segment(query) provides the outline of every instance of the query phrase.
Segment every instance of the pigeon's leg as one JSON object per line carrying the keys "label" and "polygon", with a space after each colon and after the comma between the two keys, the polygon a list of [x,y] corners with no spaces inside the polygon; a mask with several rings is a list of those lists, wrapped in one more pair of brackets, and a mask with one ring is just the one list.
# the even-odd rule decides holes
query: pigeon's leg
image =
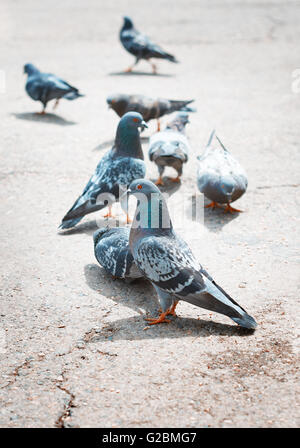
{"label": "pigeon's leg", "polygon": [[236,212],[242,212],[242,210],[236,209],[230,206],[229,202],[226,206],[225,210],[224,208],[224,213],[227,213],[228,212],[232,214]]}
{"label": "pigeon's leg", "polygon": [[167,312],[168,315],[170,315],[170,314],[174,316],[178,316],[177,315],[175,311],[176,308],[179,301],[180,300],[175,300],[173,303],[172,307]]}
{"label": "pigeon's leg", "polygon": [[55,104],[54,102],[53,110],[55,110],[59,104],[59,99],[56,99]]}
{"label": "pigeon's leg", "polygon": [[209,204],[205,205],[205,208],[213,208],[211,209],[217,208],[221,208],[221,207],[217,202],[213,201]]}
{"label": "pigeon's leg", "polygon": [[138,61],[139,63],[139,59],[137,58],[133,65],[128,67],[129,68],[125,69],[125,72],[132,72],[134,66],[137,65]]}
{"label": "pigeon's leg", "polygon": [[132,220],[128,214],[127,212],[126,215],[126,223],[128,224],[132,223]]}
{"label": "pigeon's leg", "polygon": [[161,127],[160,126],[160,121],[158,117],[157,120],[157,132],[160,132]]}
{"label": "pigeon's leg", "polygon": [[115,218],[115,217],[112,213],[112,206],[109,205],[108,208],[109,210],[107,214],[102,217],[106,218]]}
{"label": "pigeon's leg", "polygon": [[153,74],[157,74],[157,66],[149,60],[148,62],[149,62],[152,68],[152,72]]}
{"label": "pigeon's leg", "polygon": [[159,178],[158,179],[155,183],[155,185],[164,185],[162,178],[163,173],[164,171],[164,167],[160,165],[158,165],[159,174]]}
{"label": "pigeon's leg", "polygon": [[177,170],[177,177],[175,178],[171,178],[171,181],[179,183],[180,181],[180,177],[182,174],[182,163],[181,163],[176,167],[177,166],[173,167]]}
{"label": "pigeon's leg", "polygon": [[180,177],[178,176],[175,178],[174,178],[169,179],[173,182],[179,183],[180,181]]}
{"label": "pigeon's leg", "polygon": [[158,295],[161,308],[158,318],[150,318],[144,319],[151,323],[148,325],[153,325],[164,322],[169,323],[170,321],[165,317],[169,314],[173,314],[174,311],[177,304],[177,302],[174,308],[174,303],[173,298],[170,294],[165,292],[155,285],[153,285]]}
{"label": "pigeon's leg", "polygon": [[149,325],[153,325],[161,323],[168,323],[171,321],[165,318],[168,313],[168,311],[165,312],[161,313],[158,318],[146,318],[145,320],[149,322]]}
{"label": "pigeon's leg", "polygon": [[43,108],[41,112],[37,112],[38,115],[45,115],[46,114],[45,109],[46,111],[46,104],[43,104]]}

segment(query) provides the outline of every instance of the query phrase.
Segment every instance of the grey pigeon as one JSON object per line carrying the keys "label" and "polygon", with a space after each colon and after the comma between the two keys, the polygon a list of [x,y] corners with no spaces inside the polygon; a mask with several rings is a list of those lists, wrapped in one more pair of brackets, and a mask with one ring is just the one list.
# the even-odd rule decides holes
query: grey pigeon
{"label": "grey pigeon", "polygon": [[[136,178],[144,177],[146,171],[140,138],[139,129],[147,126],[140,114],[135,112],[129,112],[123,116],[119,123],[117,130],[114,144],[111,150],[105,154],[98,164],[95,172],[90,179],[83,192],[76,201],[72,207],[63,218],[60,228],[67,229],[75,226],[85,215],[104,208],[108,205],[109,211],[106,217],[111,217],[111,202],[116,201],[119,197],[119,186],[127,186]],[[109,196],[108,201],[97,197],[101,194]]]}
{"label": "grey pigeon", "polygon": [[240,198],[246,191],[248,183],[246,174],[243,168],[240,164],[229,152],[224,146],[213,130],[206,148],[203,154],[197,157],[199,161],[198,164],[197,179],[198,189],[212,202],[205,207],[219,207],[219,204],[226,204],[225,212],[240,212],[240,210],[233,208],[230,204]]}
{"label": "grey pigeon", "polygon": [[121,117],[128,111],[135,111],[141,113],[141,114],[146,122],[152,119],[157,119],[158,123],[158,132],[160,128],[159,118],[166,114],[170,114],[176,111],[194,112],[196,110],[187,106],[195,100],[171,100],[160,98],[152,98],[142,95],[114,94],[107,97],[108,106],[111,108]]}
{"label": "grey pigeon", "polygon": [[168,314],[174,314],[178,300],[182,300],[205,309],[226,315],[242,327],[252,329],[256,328],[256,321],[220,287],[197,261],[186,243],[174,232],[165,200],[159,189],[151,182],[140,178],[131,183],[128,193],[136,196],[138,200],[138,205],[130,233],[129,242],[131,251],[136,264],[142,273],[153,285],[158,295],[162,310],[160,316],[156,319],[147,319],[153,324],[165,322]]}
{"label": "grey pigeon", "polygon": [[142,59],[150,62],[154,74],[158,70],[154,63],[151,63],[150,59],[153,58],[165,59],[170,61],[176,63],[178,62],[173,55],[165,52],[162,48],[155,44],[145,35],[136,30],[131,19],[128,17],[124,17],[124,22],[122,27],[120,31],[120,40],[125,49],[136,57],[136,62],[125,71],[131,72],[134,66]]}
{"label": "grey pigeon", "polygon": [[129,247],[129,235],[130,229],[127,227],[117,227],[109,228],[108,226],[99,229],[93,234],[95,256],[100,265],[115,278],[120,278],[130,280],[142,277],[142,275],[135,264],[134,260]]}
{"label": "grey pigeon", "polygon": [[185,134],[185,126],[189,121],[187,112],[178,112],[174,119],[169,123],[167,125],[165,130],[155,133],[150,137],[149,146],[149,159],[155,162],[158,167],[159,175],[156,185],[163,185],[162,175],[166,166],[174,167],[178,174],[176,178],[170,178],[174,182],[180,182],[180,177],[182,174],[183,163],[186,163],[188,159],[188,155],[190,148],[188,140]]}
{"label": "grey pigeon", "polygon": [[44,114],[48,102],[54,99],[56,100],[54,108],[56,108],[60,99],[64,98],[68,100],[73,100],[84,95],[80,94],[78,89],[72,86],[65,81],[50,73],[42,73],[32,64],[26,64],[24,67],[24,73],[28,74],[27,82],[25,87],[26,91],[31,98],[36,101],[40,101],[43,105],[43,110],[39,113]]}

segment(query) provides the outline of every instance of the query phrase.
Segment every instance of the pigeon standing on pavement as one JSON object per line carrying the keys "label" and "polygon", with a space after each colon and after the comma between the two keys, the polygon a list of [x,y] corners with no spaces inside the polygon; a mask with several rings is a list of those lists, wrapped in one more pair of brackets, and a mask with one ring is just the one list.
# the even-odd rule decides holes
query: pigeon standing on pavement
{"label": "pigeon standing on pavement", "polygon": [[185,127],[187,123],[189,123],[188,114],[185,112],[179,112],[172,121],[168,123],[165,130],[155,133],[150,137],[149,146],[149,159],[155,162],[158,168],[159,173],[159,177],[155,185],[163,185],[162,175],[166,166],[173,167],[177,172],[177,178],[170,178],[174,182],[180,182],[180,177],[182,174],[183,163],[186,163],[188,159],[188,155],[190,148],[189,143],[185,134]]}
{"label": "pigeon standing on pavement", "polygon": [[127,280],[131,280],[142,277],[142,275],[135,263],[129,247],[129,239],[130,227],[113,227],[111,228],[107,226],[99,229],[93,234],[95,256],[100,265],[115,278],[121,278]]}
{"label": "pigeon standing on pavement", "polygon": [[174,232],[165,200],[159,189],[151,182],[140,178],[131,183],[128,193],[135,195],[138,201],[135,217],[130,232],[129,242],[131,251],[136,264],[142,273],[153,285],[158,295],[162,311],[159,318],[147,319],[152,325],[167,321],[166,316],[174,313],[178,301],[182,300],[202,308],[226,315],[242,327],[252,329],[256,328],[256,321],[218,285],[196,260],[187,244]]}
{"label": "pigeon standing on pavement", "polygon": [[124,22],[122,27],[120,31],[120,40],[125,49],[136,57],[136,62],[125,71],[131,72],[134,66],[142,59],[146,60],[150,63],[152,67],[153,73],[157,74],[157,66],[149,60],[152,58],[165,59],[170,61],[176,63],[178,62],[173,55],[165,52],[162,48],[155,44],[145,35],[136,30],[131,19],[128,17],[124,17]]}
{"label": "pigeon standing on pavement", "polygon": [[36,101],[40,101],[43,104],[43,108],[40,114],[45,114],[45,110],[48,102],[54,99],[56,100],[54,107],[55,110],[61,98],[64,98],[68,100],[73,100],[84,95],[80,94],[78,89],[72,86],[65,81],[50,73],[43,73],[32,64],[26,64],[24,67],[24,73],[27,73],[28,77],[25,87],[26,91],[31,98]]}
{"label": "pigeon standing on pavement", "polygon": [[[120,186],[126,187],[136,178],[144,177],[146,170],[144,160],[143,152],[140,140],[139,128],[148,127],[140,114],[135,112],[129,112],[123,116],[119,123],[117,130],[114,144],[111,150],[103,156],[98,165],[94,174],[90,179],[83,192],[76,201],[72,207],[63,218],[60,228],[67,229],[75,226],[85,215],[104,208],[108,205],[109,211],[105,217],[112,217],[111,210],[111,204],[119,198]],[[127,222],[130,221],[127,214]],[[102,195],[102,198],[97,196]]]}
{"label": "pigeon standing on pavement", "polygon": [[242,211],[231,207],[230,204],[240,198],[246,191],[248,183],[246,174],[243,168],[237,160],[229,153],[213,130],[206,148],[203,154],[197,157],[199,161],[198,164],[197,179],[198,189],[212,202],[204,207],[209,208],[221,207],[219,204],[226,204],[225,212],[233,213]]}
{"label": "pigeon standing on pavement", "polygon": [[108,106],[114,110],[120,118],[128,111],[135,111],[141,113],[141,114],[146,122],[152,119],[157,119],[158,125],[157,130],[160,130],[159,118],[166,114],[170,114],[176,111],[195,112],[195,110],[187,105],[195,100],[171,100],[160,98],[152,98],[142,95],[114,94],[107,97]]}

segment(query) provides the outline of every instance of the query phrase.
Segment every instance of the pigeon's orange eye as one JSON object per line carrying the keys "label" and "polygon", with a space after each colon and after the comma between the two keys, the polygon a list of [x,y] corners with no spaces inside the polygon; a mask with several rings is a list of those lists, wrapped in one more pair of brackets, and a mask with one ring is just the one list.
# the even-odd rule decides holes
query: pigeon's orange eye
{"label": "pigeon's orange eye", "polygon": [[111,102],[113,105],[116,101],[117,100],[111,100]]}
{"label": "pigeon's orange eye", "polygon": [[140,189],[138,190],[142,189],[142,185],[140,183],[137,187],[137,189]]}
{"label": "pigeon's orange eye", "polygon": [[139,119],[137,118],[133,118],[134,123],[135,122],[139,122]]}

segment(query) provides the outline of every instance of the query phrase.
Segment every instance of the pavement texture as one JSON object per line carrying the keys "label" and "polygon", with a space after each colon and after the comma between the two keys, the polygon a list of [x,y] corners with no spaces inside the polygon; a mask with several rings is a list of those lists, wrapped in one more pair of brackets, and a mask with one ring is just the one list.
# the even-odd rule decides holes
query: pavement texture
{"label": "pavement texture", "polygon": [[[142,0],[135,2],[72,1],[2,0],[0,9],[3,25],[0,30],[1,75],[0,112],[1,144],[1,209],[0,396],[0,426],[5,427],[292,427],[299,425],[298,331],[299,295],[299,251],[299,188],[300,94],[295,70],[299,69],[300,5],[298,1],[239,2]],[[87,216],[77,228],[63,233],[57,230],[60,220],[82,190],[99,160],[112,144],[118,120],[114,112],[106,108],[105,97],[114,92],[138,93],[176,99],[194,98],[198,113],[191,114],[187,132],[193,151],[184,171],[181,185],[172,189],[167,181],[175,225],[206,269],[258,322],[258,329],[251,334],[239,328],[227,318],[184,303],[177,305],[178,317],[171,322],[146,329],[145,314],[154,315],[158,307],[155,294],[150,284],[142,280],[129,285],[108,276],[94,258],[92,236],[98,225],[106,224],[101,212]],[[201,209],[200,218],[194,221],[188,217],[194,194],[203,202],[196,186],[196,155],[202,152],[213,127],[217,129],[224,143],[246,169],[249,179],[248,192],[234,205],[244,211],[238,215],[226,215],[220,210]],[[80,89],[87,96],[72,102],[62,100],[57,110],[44,117],[34,115],[41,108],[24,93],[23,65],[31,61],[44,71],[56,73]],[[124,13],[132,16],[137,26],[179,59],[180,63],[158,62],[160,76],[152,76],[150,66],[142,61],[131,76],[121,73],[134,59],[119,46],[118,35]],[[148,138],[156,129],[153,121],[143,135],[143,147],[147,158]],[[156,167],[147,160],[147,178],[156,179]]]}

